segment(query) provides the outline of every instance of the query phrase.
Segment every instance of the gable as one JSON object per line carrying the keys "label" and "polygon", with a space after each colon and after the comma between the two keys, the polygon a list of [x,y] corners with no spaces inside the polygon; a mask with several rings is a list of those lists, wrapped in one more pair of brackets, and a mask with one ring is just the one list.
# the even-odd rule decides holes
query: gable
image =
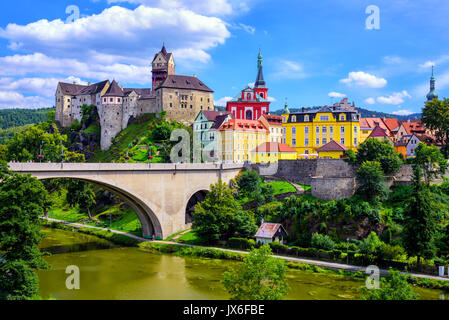
{"label": "gable", "polygon": [[159,53],[156,57],[153,62],[153,64],[158,63],[167,63],[167,61],[165,57],[162,53]]}

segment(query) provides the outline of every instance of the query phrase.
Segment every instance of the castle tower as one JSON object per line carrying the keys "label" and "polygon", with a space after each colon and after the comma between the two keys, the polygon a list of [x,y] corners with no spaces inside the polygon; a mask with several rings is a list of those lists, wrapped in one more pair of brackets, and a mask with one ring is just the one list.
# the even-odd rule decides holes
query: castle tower
{"label": "castle tower", "polygon": [[160,52],[156,54],[152,63],[152,85],[154,90],[170,75],[175,75],[175,64],[174,59],[172,53],[168,53],[165,47],[165,42]]}
{"label": "castle tower", "polygon": [[438,99],[438,94],[435,89],[436,89],[435,83],[436,83],[434,75],[434,68],[432,65],[432,75],[430,81],[430,91],[427,96],[427,101],[431,101],[434,99]]}
{"label": "castle tower", "polygon": [[101,109],[99,111],[101,126],[101,150],[107,150],[111,145],[113,140],[120,131],[122,131],[123,103],[124,93],[116,81],[114,80],[106,92],[102,97]]}
{"label": "castle tower", "polygon": [[257,94],[259,96],[266,100],[268,99],[268,88],[266,87],[266,83],[264,79],[263,72],[263,58],[261,53],[259,50],[258,63],[258,72],[255,84],[254,90]]}

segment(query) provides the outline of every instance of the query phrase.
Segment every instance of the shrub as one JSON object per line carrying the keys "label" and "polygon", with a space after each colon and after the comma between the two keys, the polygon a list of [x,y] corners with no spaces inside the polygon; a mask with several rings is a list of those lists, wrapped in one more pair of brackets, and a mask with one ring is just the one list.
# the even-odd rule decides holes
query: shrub
{"label": "shrub", "polygon": [[391,246],[393,245],[386,244],[381,247],[380,252],[380,257],[385,260],[393,260],[400,259],[404,254],[405,256],[405,249],[398,245]]}
{"label": "shrub", "polygon": [[335,248],[335,244],[333,240],[327,235],[323,235],[316,233],[312,235],[311,243],[312,247],[319,249],[328,250],[332,250]]}
{"label": "shrub", "polygon": [[252,249],[254,248],[256,244],[254,240],[250,239],[238,238],[230,238],[227,243],[228,246],[232,248],[239,249]]}
{"label": "shrub", "polygon": [[289,248],[288,246],[282,244],[277,242],[274,242],[269,244],[272,250],[277,253],[280,254],[288,254]]}

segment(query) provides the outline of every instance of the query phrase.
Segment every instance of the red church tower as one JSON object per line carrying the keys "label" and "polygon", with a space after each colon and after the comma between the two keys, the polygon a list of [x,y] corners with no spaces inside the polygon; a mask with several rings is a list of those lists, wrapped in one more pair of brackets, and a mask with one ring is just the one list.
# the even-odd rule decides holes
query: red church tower
{"label": "red church tower", "polygon": [[258,62],[258,73],[254,88],[247,87],[246,89],[242,90],[239,95],[227,103],[226,110],[232,114],[233,118],[237,119],[258,120],[263,115],[269,113],[270,102],[268,100],[268,89],[265,82],[263,74],[263,64],[262,66],[263,59],[261,54],[259,51]]}

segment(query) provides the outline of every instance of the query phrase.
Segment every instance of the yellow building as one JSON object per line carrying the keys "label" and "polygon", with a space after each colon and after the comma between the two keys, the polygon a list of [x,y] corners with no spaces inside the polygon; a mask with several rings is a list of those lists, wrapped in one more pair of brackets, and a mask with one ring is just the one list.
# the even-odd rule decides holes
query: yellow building
{"label": "yellow building", "polygon": [[274,163],[280,160],[297,160],[298,156],[296,150],[289,146],[285,144],[279,143],[268,142],[262,144],[252,151],[251,160],[252,163]]}
{"label": "yellow building", "polygon": [[270,142],[270,131],[261,121],[257,120],[231,119],[222,124],[219,130],[218,153],[219,158],[224,162],[242,162],[251,161],[251,151],[263,143]]}
{"label": "yellow building", "polygon": [[344,156],[344,154],[348,149],[347,147],[341,144],[340,144],[334,140],[332,140],[332,141],[318,149],[317,150],[319,158],[323,158],[340,159]]}
{"label": "yellow building", "polygon": [[326,145],[330,142],[334,140],[349,150],[357,150],[360,143],[360,114],[348,103],[346,98],[342,102],[331,107],[324,107],[317,109],[303,109],[302,112],[294,113],[287,113],[283,114],[283,124],[286,143],[296,150],[300,158],[305,158],[318,155],[318,149]]}

